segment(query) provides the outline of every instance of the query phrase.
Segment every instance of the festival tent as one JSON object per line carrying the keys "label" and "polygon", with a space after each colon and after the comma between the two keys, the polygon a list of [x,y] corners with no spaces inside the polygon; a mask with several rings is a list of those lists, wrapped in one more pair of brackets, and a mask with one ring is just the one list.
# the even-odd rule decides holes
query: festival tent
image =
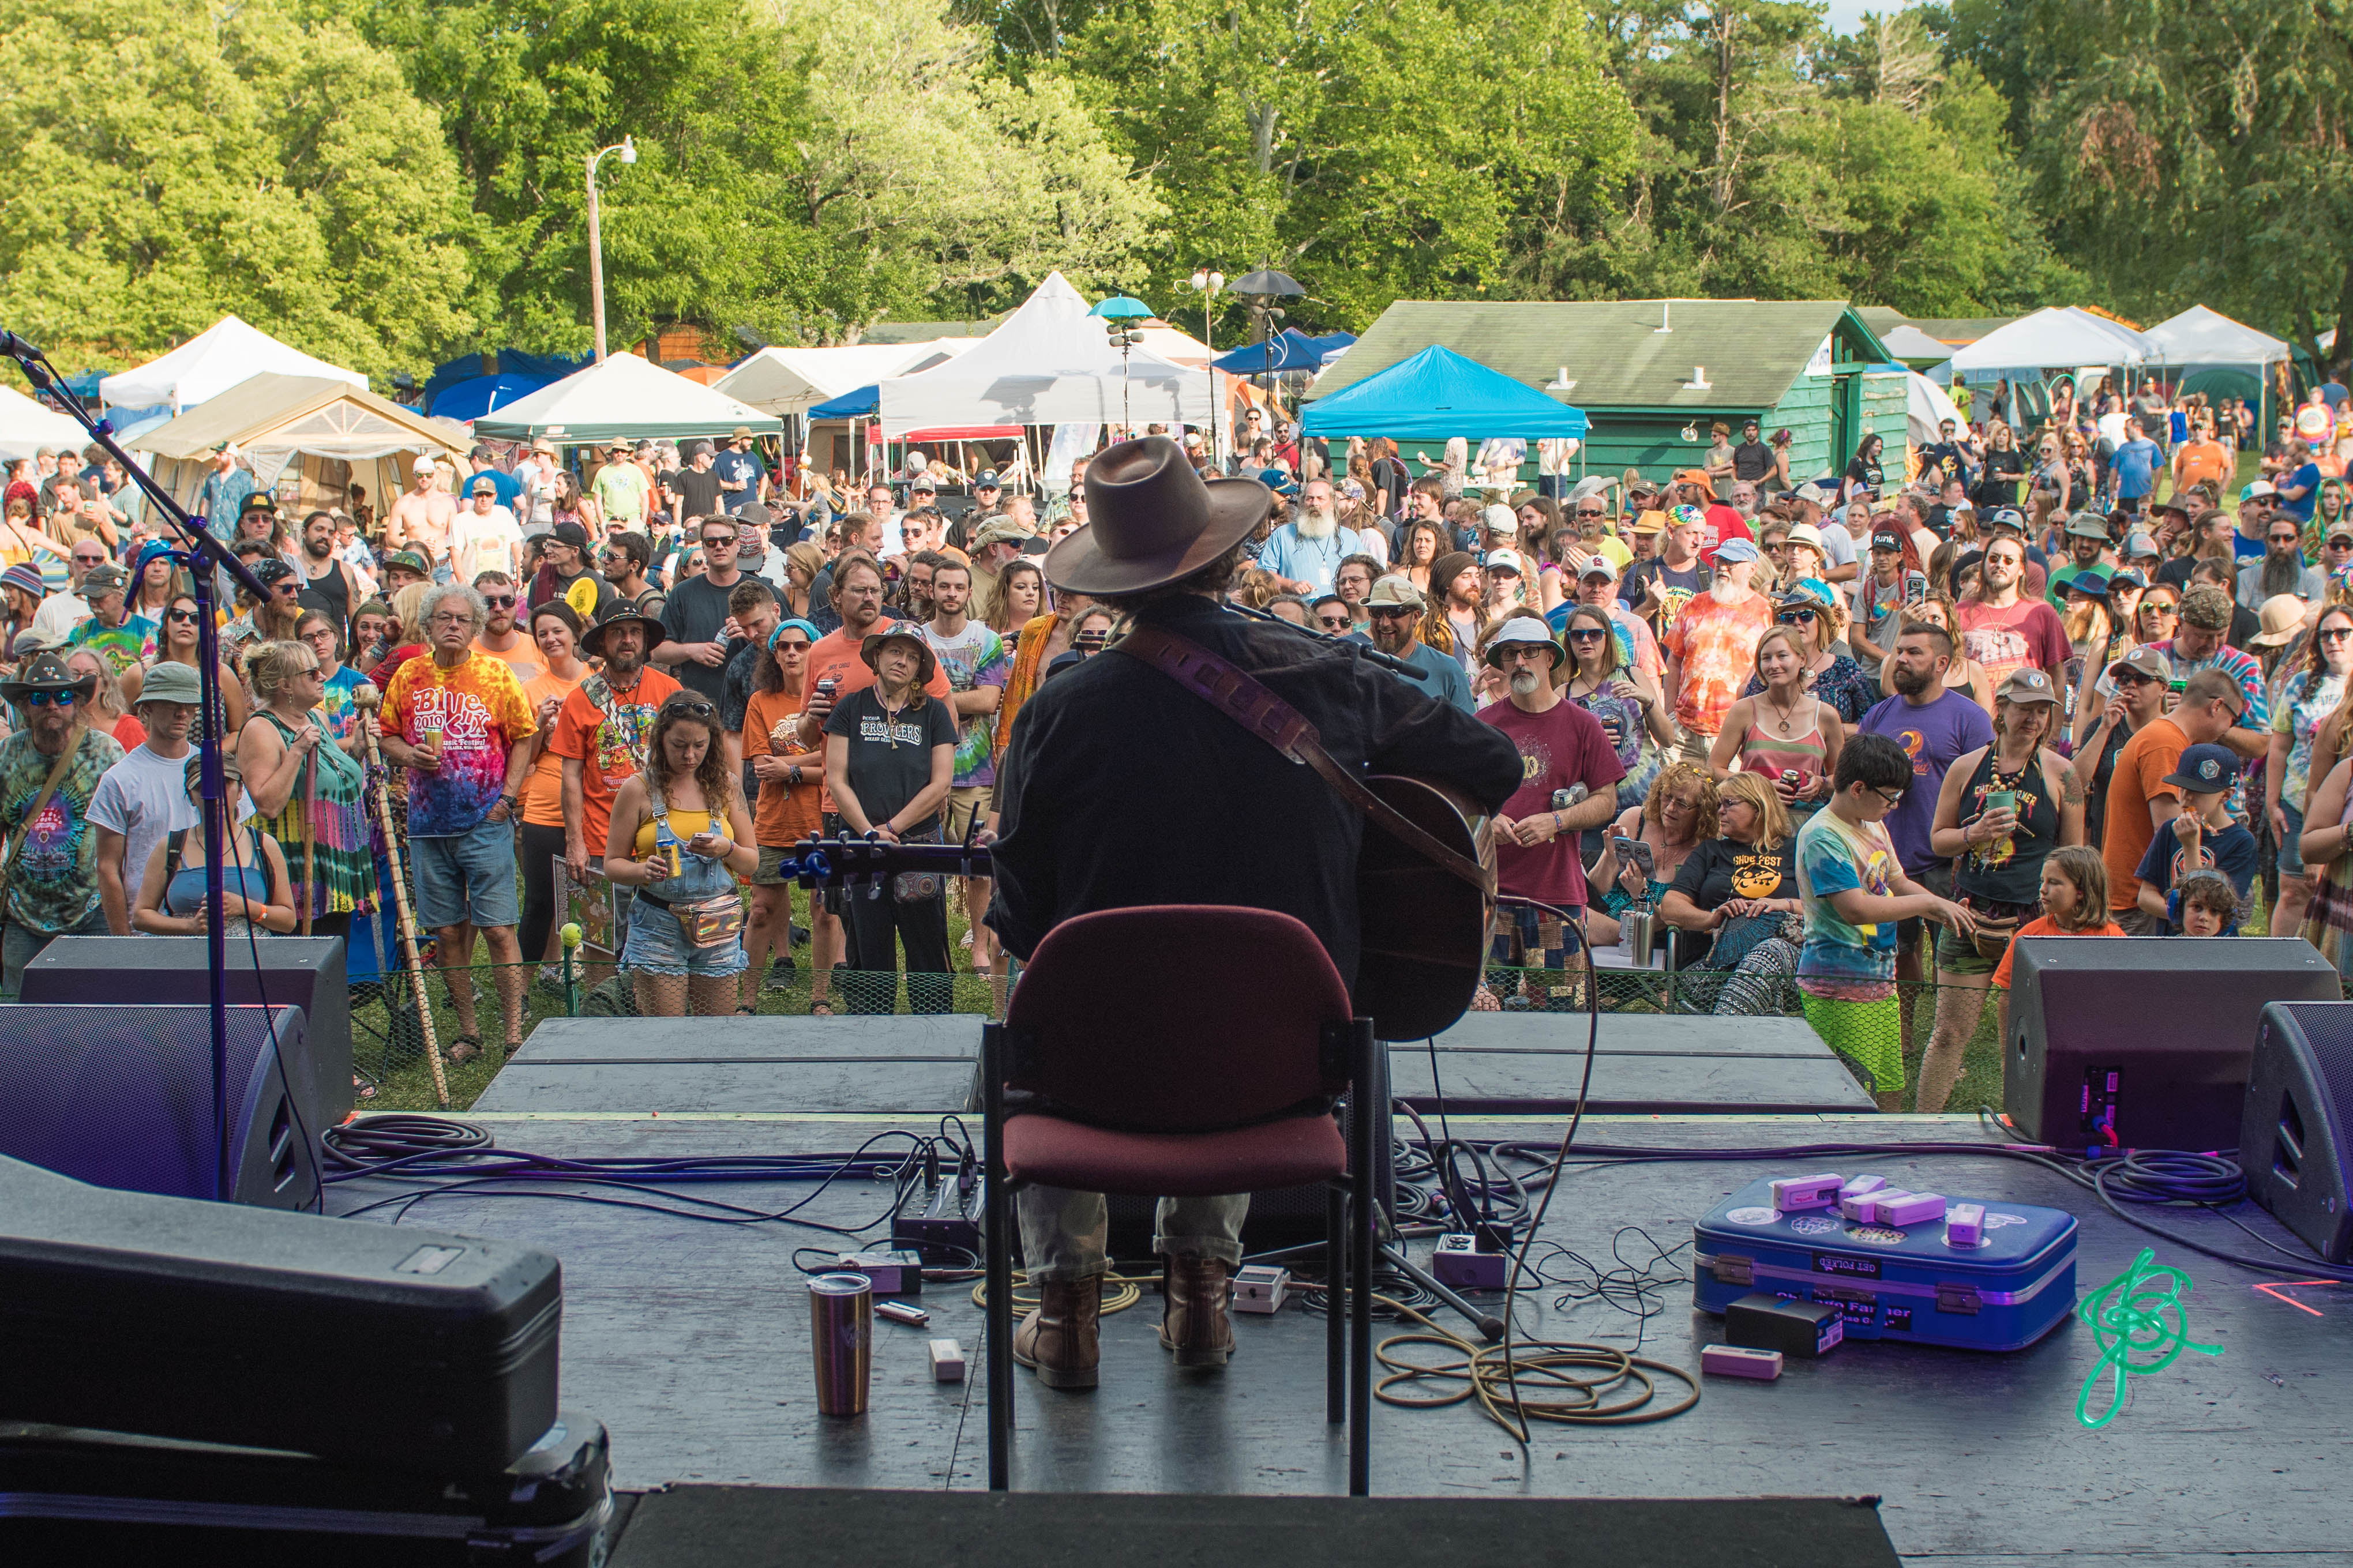
{"label": "festival tent", "polygon": [[618,354],[582,370],[476,421],[473,434],[486,439],[520,440],[546,437],[561,445],[584,445],[601,440],[708,437],[724,438],[740,426],[763,436],[781,432],[782,420],[716,390],[631,354]]}
{"label": "festival tent", "polygon": [[1228,352],[1213,362],[1217,369],[1231,374],[1249,375],[1318,371],[1326,356],[1326,350],[1315,340],[1295,328],[1286,328],[1279,334],[1261,342],[1250,343]]}
{"label": "festival tent", "polygon": [[2158,348],[2168,366],[2196,367],[2220,366],[2259,367],[2288,359],[2292,351],[2286,342],[2245,326],[2202,305],[2196,305],[2153,327],[2143,335]]}
{"label": "festival tent", "polygon": [[1969,425],[1944,389],[1927,376],[1915,371],[1907,373],[1907,427],[1910,442],[1916,447],[1933,444],[1940,438],[1940,422],[1950,419],[1964,432]]}
{"label": "festival tent", "polygon": [[32,397],[9,387],[0,386],[0,458],[14,460],[33,456],[37,448],[80,450],[88,442],[88,434],[79,423],[47,407]]}
{"label": "festival tent", "polygon": [[1206,426],[1213,416],[1214,402],[1208,373],[1185,368],[1145,351],[1130,351],[1125,356],[1110,343],[1104,320],[1091,316],[1085,299],[1057,270],[998,329],[957,359],[927,371],[880,381],[880,420],[884,435],[894,441],[909,431],[932,428],[1156,421]]}
{"label": "festival tent", "polygon": [[1143,339],[1137,346],[1147,353],[1187,369],[1206,369],[1212,356],[1211,347],[1180,329],[1159,321],[1147,321],[1137,324]]}
{"label": "festival tent", "polygon": [[480,419],[502,405],[511,405],[550,384],[545,378],[501,373],[451,383],[437,390],[429,404],[430,417],[465,423]]}
{"label": "festival tent", "polygon": [[1305,435],[1324,437],[1380,436],[1416,440],[1442,440],[1452,437],[1584,439],[1589,425],[1584,413],[1437,343],[1311,404],[1302,422]]}
{"label": "festival tent", "polygon": [[715,384],[713,389],[776,416],[809,413],[815,405],[892,376],[913,374],[958,356],[983,340],[976,338],[945,338],[903,343],[865,343],[821,348],[766,347],[754,353]]}
{"label": "festival tent", "polygon": [[252,377],[151,432],[139,444],[154,458],[154,477],[185,506],[192,507],[213,464],[213,448],[226,441],[241,449],[260,489],[274,491],[297,510],[343,504],[350,483],[364,485],[379,510],[410,484],[410,468],[417,457],[463,458],[466,442],[412,410],[336,379],[266,374]]}
{"label": "festival tent", "polygon": [[2038,376],[2048,367],[2138,367],[2164,357],[2146,335],[2118,322],[2073,307],[2047,308],[2010,323],[1957,351],[1950,364],[1971,381]]}
{"label": "festival tent", "polygon": [[300,352],[230,314],[197,337],[142,366],[102,378],[99,386],[100,398],[111,408],[141,408],[164,405],[178,415],[262,374],[332,380],[366,390],[367,377]]}
{"label": "festival tent", "polygon": [[1950,359],[1954,352],[1953,346],[1936,340],[1915,326],[1906,323],[1899,325],[1881,334],[1881,340],[1891,357],[1915,368],[1940,363]]}

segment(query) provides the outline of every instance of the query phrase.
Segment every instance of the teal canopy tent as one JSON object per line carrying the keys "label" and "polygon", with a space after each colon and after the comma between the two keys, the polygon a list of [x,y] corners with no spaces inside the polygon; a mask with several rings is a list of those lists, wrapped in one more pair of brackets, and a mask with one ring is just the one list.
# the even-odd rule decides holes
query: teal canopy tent
{"label": "teal canopy tent", "polygon": [[1385,436],[1403,439],[1440,440],[1451,437],[1585,438],[1589,426],[1585,413],[1440,345],[1434,344],[1381,372],[1313,402],[1303,417],[1303,432],[1310,437]]}

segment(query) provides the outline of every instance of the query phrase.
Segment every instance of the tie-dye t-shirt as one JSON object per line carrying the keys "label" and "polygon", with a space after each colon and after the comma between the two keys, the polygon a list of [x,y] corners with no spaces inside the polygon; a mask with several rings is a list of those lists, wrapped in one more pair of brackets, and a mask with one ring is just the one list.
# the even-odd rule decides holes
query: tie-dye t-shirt
{"label": "tie-dye t-shirt", "polygon": [[[955,638],[944,637],[925,625],[923,635],[947,675],[953,690],[960,695],[985,685],[1004,688],[1011,667],[999,635],[979,621],[969,621]],[[955,787],[976,787],[994,784],[992,744],[995,721],[993,713],[960,718],[953,782]]]}
{"label": "tie-dye t-shirt", "polygon": [[0,741],[0,832],[5,833],[9,871],[6,894],[6,918],[35,931],[56,932],[69,930],[90,917],[99,907],[95,835],[87,812],[102,776],[125,755],[115,740],[96,729],[81,729],[74,758],[37,816],[26,818],[58,759],[37,752],[28,731]]}
{"label": "tie-dye t-shirt", "polygon": [[1831,900],[1839,892],[1857,889],[1879,896],[1889,896],[1899,866],[1885,831],[1880,825],[1852,826],[1830,810],[1818,811],[1799,831],[1796,844],[1797,872],[1804,908],[1805,938],[1797,973],[1799,987],[1810,995],[1867,1002],[1894,994],[1898,921],[1883,921],[1857,927],[1841,920]]}
{"label": "tie-dye t-shirt", "polygon": [[442,761],[438,770],[409,770],[409,834],[413,837],[461,836],[482,824],[504,793],[510,747],[535,732],[533,715],[510,667],[495,658],[471,653],[462,663],[445,670],[430,657],[412,658],[396,673],[383,700],[383,723],[411,746],[427,746],[428,731],[438,731]]}
{"label": "tie-dye t-shirt", "polygon": [[142,616],[128,616],[121,626],[111,628],[101,627],[94,617],[79,625],[69,637],[69,648],[89,647],[104,658],[116,678],[140,664],[143,650],[152,647],[157,632],[157,623]]}

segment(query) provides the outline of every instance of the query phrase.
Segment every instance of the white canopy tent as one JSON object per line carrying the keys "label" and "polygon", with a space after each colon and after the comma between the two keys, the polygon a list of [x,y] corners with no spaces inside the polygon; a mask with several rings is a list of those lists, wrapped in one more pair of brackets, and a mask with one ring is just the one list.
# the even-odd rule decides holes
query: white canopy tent
{"label": "white canopy tent", "polygon": [[1965,432],[1969,425],[1943,388],[1917,371],[1907,374],[1907,435],[1915,447],[1933,444],[1940,438],[1940,422],[1949,419]]}
{"label": "white canopy tent", "polygon": [[80,450],[88,442],[88,434],[75,420],[53,411],[33,398],[12,388],[0,385],[0,458],[14,460],[33,456],[38,448]]}
{"label": "white canopy tent", "polygon": [[2048,308],[2008,324],[1954,353],[1950,365],[1971,382],[2036,377],[2048,369],[2105,366],[2134,369],[2160,360],[2163,356],[2144,334],[2117,322],[2074,307]]}
{"label": "white canopy tent", "polygon": [[923,428],[1158,421],[1208,426],[1215,410],[1209,371],[1186,369],[1142,348],[1125,356],[1109,342],[1104,321],[1089,315],[1087,301],[1056,271],[996,331],[956,360],[916,374],[884,379],[880,384],[880,420],[885,438]]}
{"label": "white canopy tent", "polygon": [[100,401],[111,408],[143,408],[166,405],[176,414],[203,403],[259,374],[269,374],[336,381],[367,390],[367,377],[298,351],[231,314],[203,333],[145,365],[102,378],[98,388]]}
{"label": "white canopy tent", "polygon": [[956,357],[985,340],[961,337],[907,343],[878,343],[815,348],[773,346],[760,350],[713,384],[715,390],[778,416],[804,414],[812,406],[891,377],[918,373]]}
{"label": "white canopy tent", "polygon": [[2292,352],[2286,342],[2245,326],[2202,305],[2196,305],[2153,327],[2143,335],[2158,349],[2168,367],[2222,366],[2255,369],[2288,359]]}
{"label": "white canopy tent", "polygon": [[1881,342],[1894,358],[1912,364],[1935,363],[1948,360],[1953,354],[1952,346],[1935,339],[1918,328],[1905,322],[1881,335]]}
{"label": "white canopy tent", "polygon": [[633,354],[620,353],[581,370],[473,422],[474,435],[487,439],[521,440],[544,437],[564,445],[583,445],[603,440],[705,437],[723,438],[739,426],[767,436],[782,429],[777,416]]}

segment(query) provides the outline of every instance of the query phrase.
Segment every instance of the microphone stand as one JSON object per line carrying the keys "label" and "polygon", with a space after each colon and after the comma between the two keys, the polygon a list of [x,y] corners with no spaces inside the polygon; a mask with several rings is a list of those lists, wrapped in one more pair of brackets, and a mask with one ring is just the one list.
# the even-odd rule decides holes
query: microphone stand
{"label": "microphone stand", "polygon": [[216,715],[225,723],[226,706],[219,686],[218,637],[213,611],[214,571],[222,570],[259,601],[268,601],[269,591],[208,531],[203,516],[192,517],[115,439],[111,423],[93,414],[63,383],[63,378],[40,348],[0,329],[0,353],[16,362],[36,391],[48,392],[104,451],[115,458],[181,537],[185,547],[169,552],[171,560],[189,567],[197,610],[199,676],[203,707],[197,729],[201,763],[202,825],[206,852],[206,887],[214,1121],[216,1139],[216,1196],[228,1202],[236,1189],[229,1121],[222,864],[226,837],[222,738],[215,730]]}

